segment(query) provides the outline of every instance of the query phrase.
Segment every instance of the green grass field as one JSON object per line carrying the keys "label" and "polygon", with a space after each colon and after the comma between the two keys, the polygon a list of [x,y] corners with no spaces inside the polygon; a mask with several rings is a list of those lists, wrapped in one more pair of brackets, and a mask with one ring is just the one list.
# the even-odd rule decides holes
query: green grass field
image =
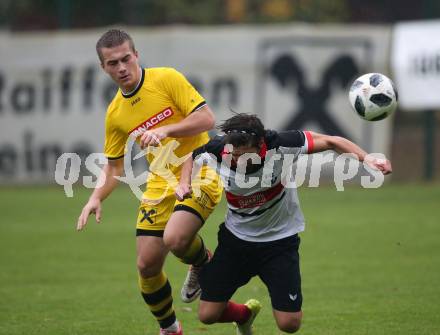
{"label": "green grass field", "polygon": [[[387,334],[440,334],[440,185],[386,185],[380,189],[372,190],[349,188],[344,192],[337,192],[332,188],[300,188],[300,196],[307,221],[306,231],[302,235],[301,253],[304,302],[304,321],[300,334],[320,335],[329,334]],[[63,334],[94,335],[103,334],[158,335],[158,327],[144,305],[137,288],[134,229],[137,201],[127,188],[120,188],[105,202],[102,225],[91,222],[84,233],[75,232],[76,219],[91,190],[75,190],[74,198],[65,198],[62,188],[0,188],[0,265],[0,334],[14,335],[25,334],[58,335]],[[197,321],[197,303],[187,305],[180,302],[178,296],[187,268],[169,256],[166,270],[174,287],[177,315],[183,321],[185,335],[215,334],[219,335],[236,334],[230,324],[206,326]],[[236,293],[235,300],[241,303],[252,297],[260,299],[264,306],[255,323],[255,335],[279,334],[272,317],[270,303],[264,286],[256,279]],[[210,247],[215,248],[217,225],[223,218],[224,208],[223,204],[205,225],[203,233]]]}

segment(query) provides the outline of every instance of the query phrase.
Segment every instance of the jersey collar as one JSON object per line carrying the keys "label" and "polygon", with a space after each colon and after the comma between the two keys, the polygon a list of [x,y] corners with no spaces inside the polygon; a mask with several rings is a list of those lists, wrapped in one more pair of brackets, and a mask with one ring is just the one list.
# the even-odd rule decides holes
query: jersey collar
{"label": "jersey collar", "polygon": [[145,76],[145,69],[141,69],[141,78],[139,82],[135,88],[135,89],[128,93],[123,93],[121,89],[121,93],[124,98],[130,98],[134,96],[140,89],[142,86],[144,82]]}

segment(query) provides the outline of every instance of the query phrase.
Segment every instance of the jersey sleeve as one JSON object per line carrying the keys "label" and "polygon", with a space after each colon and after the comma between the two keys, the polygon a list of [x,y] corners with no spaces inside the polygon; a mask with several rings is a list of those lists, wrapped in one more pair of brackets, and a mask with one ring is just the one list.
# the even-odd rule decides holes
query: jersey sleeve
{"label": "jersey sleeve", "polygon": [[126,143],[128,138],[128,135],[124,133],[116,127],[111,121],[109,117],[106,117],[105,126],[105,137],[104,152],[105,156],[109,159],[117,159],[122,158],[125,154],[126,147]]}
{"label": "jersey sleeve", "polygon": [[278,146],[282,147],[291,148],[299,148],[301,151],[301,153],[308,154],[313,152],[314,143],[313,142],[313,137],[309,131],[289,130],[291,131],[283,131],[278,133]]}
{"label": "jersey sleeve", "polygon": [[172,68],[167,68],[163,77],[163,82],[162,82],[164,89],[167,93],[172,99],[181,112],[186,116],[198,109],[202,107],[206,104],[205,100],[186,78],[183,74]]}

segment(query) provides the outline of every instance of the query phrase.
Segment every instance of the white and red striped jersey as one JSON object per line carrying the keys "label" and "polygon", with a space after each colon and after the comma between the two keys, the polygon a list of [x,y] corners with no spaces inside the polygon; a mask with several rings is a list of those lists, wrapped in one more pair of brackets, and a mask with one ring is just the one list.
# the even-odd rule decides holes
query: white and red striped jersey
{"label": "white and red striped jersey", "polygon": [[[215,167],[222,180],[224,185],[228,207],[225,220],[225,225],[235,236],[246,241],[261,242],[272,241],[291,236],[304,230],[304,218],[300,208],[296,188],[287,186],[287,179],[291,178],[291,167],[300,154],[312,152],[313,148],[313,140],[311,134],[307,132],[294,130],[281,132],[271,131],[266,131],[265,140],[260,153],[240,158],[238,167],[231,163],[231,156],[228,146],[223,143],[224,136],[217,136],[205,145],[195,150],[193,154],[194,161],[198,164],[207,163]],[[253,165],[249,160],[251,156]],[[243,165],[239,163],[248,161]]]}

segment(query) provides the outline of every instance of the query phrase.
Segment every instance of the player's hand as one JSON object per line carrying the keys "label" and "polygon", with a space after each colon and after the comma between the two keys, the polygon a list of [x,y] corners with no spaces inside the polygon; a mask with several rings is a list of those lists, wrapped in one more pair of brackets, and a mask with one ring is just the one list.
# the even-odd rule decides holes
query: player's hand
{"label": "player's hand", "polygon": [[78,219],[77,226],[77,230],[80,231],[84,228],[87,223],[88,219],[88,218],[91,214],[95,214],[95,218],[97,223],[100,223],[101,219],[101,201],[97,199],[90,199],[86,205],[84,207]]}
{"label": "player's hand", "polygon": [[141,149],[144,149],[149,146],[156,146],[160,145],[160,141],[167,137],[169,137],[168,136],[164,129],[160,128],[156,128],[158,129],[149,130],[145,131],[140,137],[140,145]]}
{"label": "player's hand", "polygon": [[369,156],[368,155],[365,159],[365,163],[372,168],[380,171],[385,175],[392,173],[392,166],[390,161],[386,159],[376,158]]}
{"label": "player's hand", "polygon": [[176,197],[179,201],[183,201],[184,199],[191,198],[192,192],[192,188],[190,184],[186,184],[179,184],[176,189],[175,191],[175,195]]}

